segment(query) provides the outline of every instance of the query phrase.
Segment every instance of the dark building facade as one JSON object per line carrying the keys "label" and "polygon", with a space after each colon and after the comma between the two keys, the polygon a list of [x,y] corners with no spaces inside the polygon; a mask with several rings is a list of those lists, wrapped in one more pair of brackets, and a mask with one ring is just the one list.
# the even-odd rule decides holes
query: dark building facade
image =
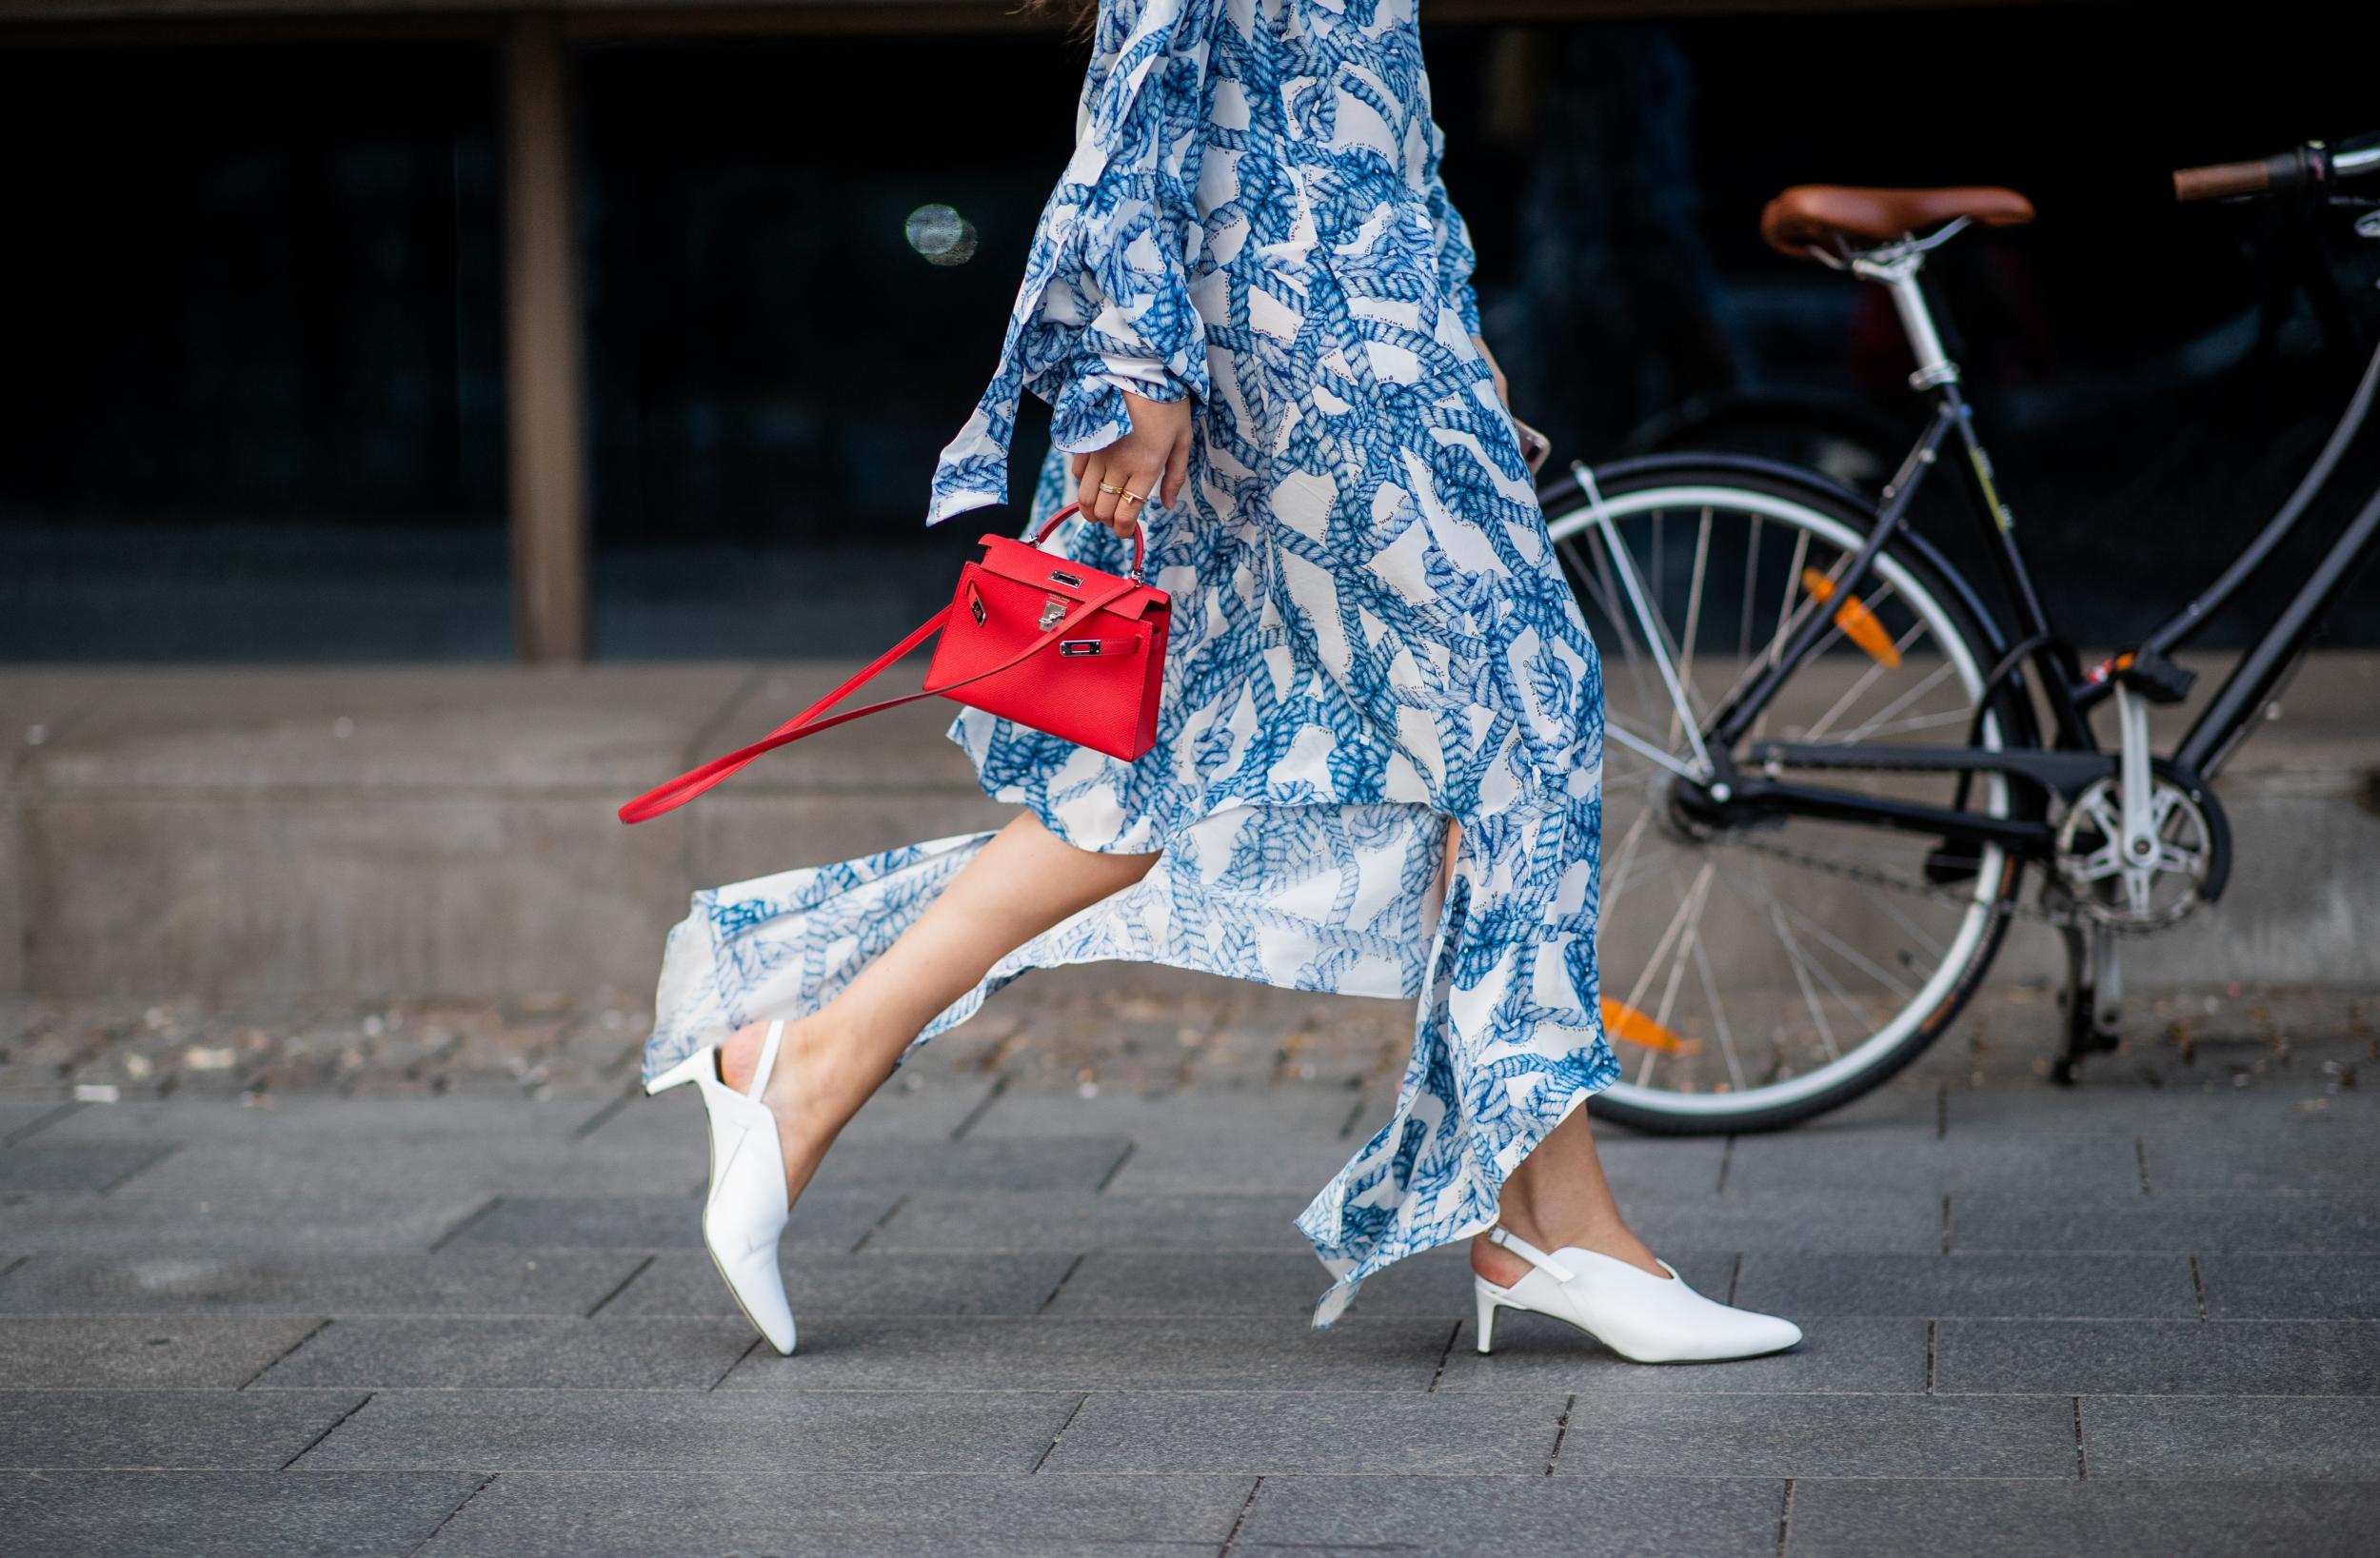
{"label": "dark building facade", "polygon": [[[1065,155],[1081,49],[996,5],[881,5],[510,13],[471,4],[376,17],[339,8],[229,6],[168,22],[136,5],[0,12],[0,126],[13,153],[0,278],[13,316],[0,379],[0,657],[20,661],[366,661],[858,655],[925,612],[983,523],[921,524],[928,470],[989,370],[1035,214]],[[1934,272],[2009,495],[2061,610],[2120,638],[2211,572],[2290,488],[2344,400],[2374,331],[2380,251],[2272,207],[2175,207],[2170,169],[2380,128],[2367,65],[2221,6],[1468,5],[1435,10],[1429,45],[1453,193],[1474,227],[1490,338],[1514,378],[1517,410],[1554,435],[1557,461],[1701,444],[1791,455],[1874,487],[1918,420],[1883,296],[1757,243],[1760,204],[1790,182],[2012,184],[2035,199],[2037,226],[1954,242]],[[2380,639],[2368,590],[2337,626],[2348,642]]]}

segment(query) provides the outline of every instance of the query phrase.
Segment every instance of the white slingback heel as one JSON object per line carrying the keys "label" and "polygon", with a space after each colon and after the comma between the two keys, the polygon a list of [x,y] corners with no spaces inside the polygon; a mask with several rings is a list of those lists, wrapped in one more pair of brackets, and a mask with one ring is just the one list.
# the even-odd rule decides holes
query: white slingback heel
{"label": "white slingback heel", "polygon": [[1694,1291],[1663,1261],[1664,1279],[1619,1260],[1577,1247],[1565,1247],[1549,1255],[1498,1226],[1488,1232],[1491,1242],[1511,1251],[1535,1268],[1509,1289],[1476,1275],[1478,1351],[1490,1352],[1496,1311],[1506,1308],[1546,1314],[1583,1331],[1623,1357],[1641,1363],[1723,1360],[1755,1356],[1789,1349],[1802,1340],[1800,1329],[1784,1319],[1716,1303]]}
{"label": "white slingback heel", "polygon": [[704,1242],[718,1271],[748,1320],[781,1354],[795,1351],[796,1328],[779,1264],[779,1241],[790,1213],[782,1143],[773,1113],[761,1101],[778,1055],[784,1021],[771,1022],[749,1090],[741,1094],[724,1083],[718,1067],[719,1046],[703,1048],[648,1084],[648,1095],[689,1082],[697,1084],[707,1114],[711,1153],[710,1175],[702,1222]]}

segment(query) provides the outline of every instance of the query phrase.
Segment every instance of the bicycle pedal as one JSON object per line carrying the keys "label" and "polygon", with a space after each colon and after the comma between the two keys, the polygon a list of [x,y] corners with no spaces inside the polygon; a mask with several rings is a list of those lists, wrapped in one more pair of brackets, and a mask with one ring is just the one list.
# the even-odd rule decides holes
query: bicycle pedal
{"label": "bicycle pedal", "polygon": [[2117,656],[2092,670],[2089,679],[2095,683],[2113,678],[2152,704],[2172,704],[2184,701],[2196,679],[2196,673],[2179,665],[2161,651],[2142,647]]}

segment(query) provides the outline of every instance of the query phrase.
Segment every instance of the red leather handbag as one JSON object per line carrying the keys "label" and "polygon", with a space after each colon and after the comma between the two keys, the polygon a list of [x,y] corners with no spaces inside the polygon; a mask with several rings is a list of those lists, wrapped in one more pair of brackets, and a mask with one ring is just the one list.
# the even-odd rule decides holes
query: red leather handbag
{"label": "red leather handbag", "polygon": [[[1072,503],[1054,514],[1030,543],[996,533],[982,536],[983,556],[963,565],[952,602],[820,700],[763,739],[684,774],[619,808],[621,821],[633,824],[662,815],[698,797],[770,750],[850,720],[930,696],[945,697],[1125,760],[1137,759],[1154,745],[1170,610],[1170,597],[1141,581],[1142,539],[1136,527],[1132,573],[1121,580],[1043,550],[1038,544],[1080,506]],[[922,691],[828,716],[826,711],[937,632],[941,633]]]}

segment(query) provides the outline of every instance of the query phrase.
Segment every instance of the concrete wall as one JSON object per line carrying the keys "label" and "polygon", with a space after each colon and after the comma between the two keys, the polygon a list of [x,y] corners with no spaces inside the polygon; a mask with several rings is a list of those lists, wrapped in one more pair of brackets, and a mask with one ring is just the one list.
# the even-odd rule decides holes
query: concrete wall
{"label": "concrete wall", "polygon": [[[63,995],[196,993],[484,994],[650,989],[664,935],[695,888],[1004,821],[1009,811],[982,798],[963,756],[942,737],[949,707],[923,702],[773,755],[688,810],[630,829],[613,810],[632,794],[768,729],[831,685],[839,665],[552,668],[11,671],[0,680],[0,990]],[[2318,660],[2219,787],[2235,827],[2234,882],[2220,908],[2132,947],[2128,967],[2138,985],[2251,982],[2368,984],[2380,975],[2380,655]],[[2055,968],[2055,938],[2022,925],[2013,934],[2000,976],[2046,978]]]}

